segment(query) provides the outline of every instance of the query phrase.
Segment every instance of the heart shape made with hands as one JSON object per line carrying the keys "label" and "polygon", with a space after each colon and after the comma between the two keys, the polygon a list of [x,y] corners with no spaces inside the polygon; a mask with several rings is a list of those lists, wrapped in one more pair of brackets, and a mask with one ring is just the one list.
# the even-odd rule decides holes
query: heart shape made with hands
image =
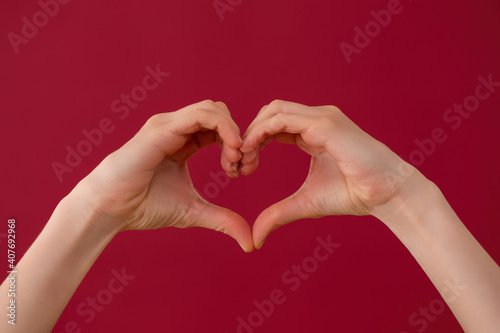
{"label": "heart shape made with hands", "polygon": [[[290,102],[276,101],[264,106],[247,129],[236,149],[230,149],[223,138],[227,137],[227,133],[218,133],[222,139],[218,140],[222,150],[221,164],[229,177],[237,177],[239,172],[244,175],[249,175],[257,169],[259,158],[259,151],[272,140],[295,145],[312,157],[308,176],[302,185],[295,193],[263,210],[257,218],[251,231],[249,225],[246,231],[241,223],[242,217],[232,211],[223,224],[216,229],[227,233],[237,240],[245,251],[250,251],[254,247],[259,249],[269,234],[277,228],[293,221],[306,218],[317,218],[330,215],[368,215],[372,213],[371,209],[386,203],[400,190],[399,185],[387,182],[388,174],[397,175],[396,167],[406,163],[384,145],[364,132],[350,120],[337,108],[333,106],[310,107]],[[248,243],[249,231],[252,238],[252,244]],[[221,107],[227,110],[226,106],[222,103]]]}
{"label": "heart shape made with hands", "polygon": [[[324,206],[322,199],[329,184],[336,181],[335,172],[339,168],[332,167],[328,157],[319,155],[324,154],[324,144],[318,140],[314,140],[311,130],[315,132],[313,128],[306,128],[317,123],[322,120],[311,118],[311,108],[288,102],[275,101],[269,105],[263,107],[257,116],[247,129],[243,137],[237,161],[225,155],[227,152],[221,139],[219,143],[222,149],[222,164],[226,166],[225,170],[230,178],[238,177],[238,173],[247,176],[253,173],[258,167],[260,150],[272,141],[295,144],[311,156],[311,164],[308,176],[302,186],[292,195],[264,209],[257,218],[251,231],[253,246],[259,250],[270,233],[281,226],[293,221],[305,218],[315,218],[329,215],[329,211],[318,206]],[[241,235],[233,235],[244,250],[248,252],[248,245],[242,244]],[[324,173],[331,173],[329,180]],[[230,230],[224,228],[225,232],[234,233]],[[229,166],[233,172],[228,172]],[[327,110],[321,110],[321,114]],[[297,111],[292,108],[297,107]]]}
{"label": "heart shape made with hands", "polygon": [[[386,180],[394,175],[398,177],[401,164],[411,168],[387,147],[364,132],[334,106],[311,107],[291,102],[275,101],[262,108],[242,137],[225,104],[220,102],[204,101],[173,112],[154,115],[130,141],[105,159],[86,179],[81,186],[85,198],[92,198],[92,207],[106,218],[99,227],[105,224],[113,228],[119,220],[120,230],[153,229],[171,226],[183,228],[192,227],[203,227],[224,232],[238,241],[241,247],[248,252],[260,247],[268,235],[277,228],[290,222],[305,218],[317,218],[330,215],[366,215],[374,213],[373,208],[385,205],[397,194],[404,190],[403,181],[391,182]],[[311,156],[310,168],[306,180],[295,193],[263,210],[257,218],[252,228],[239,214],[208,202],[195,190],[186,163],[199,149],[217,142],[222,147],[221,166],[230,177],[236,177],[239,172],[246,176],[254,172],[258,165],[260,149],[273,140],[295,145]]]}

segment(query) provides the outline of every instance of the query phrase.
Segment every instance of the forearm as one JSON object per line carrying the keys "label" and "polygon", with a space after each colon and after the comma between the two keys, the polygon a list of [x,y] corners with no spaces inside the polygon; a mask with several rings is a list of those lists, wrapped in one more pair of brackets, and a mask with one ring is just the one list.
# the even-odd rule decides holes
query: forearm
{"label": "forearm", "polygon": [[[43,230],[16,267],[16,319],[15,326],[8,324],[6,315],[0,323],[0,332],[50,332],[78,286],[96,259],[117,232],[113,231],[98,230],[92,220],[96,217],[85,206],[83,200],[70,195],[60,202]],[[8,284],[5,280],[0,289],[0,299],[4,305],[8,305]]]}
{"label": "forearm", "polygon": [[408,249],[416,259],[445,300],[466,332],[470,333],[476,332],[480,333],[497,332],[500,325],[500,269],[497,265],[470,233],[459,219],[447,202],[437,187],[422,176],[417,175],[408,196],[392,204],[393,213],[389,214],[387,210],[375,210],[375,214],[389,227]]}

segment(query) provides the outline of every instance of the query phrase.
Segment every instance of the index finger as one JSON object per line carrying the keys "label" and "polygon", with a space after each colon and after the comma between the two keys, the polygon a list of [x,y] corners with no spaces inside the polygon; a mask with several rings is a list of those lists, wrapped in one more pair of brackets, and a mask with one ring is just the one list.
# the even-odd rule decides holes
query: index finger
{"label": "index finger", "polygon": [[116,163],[119,174],[129,177],[136,175],[140,177],[147,173],[152,173],[166,157],[175,153],[185,145],[190,135],[203,130],[216,131],[227,146],[228,154],[238,156],[238,149],[241,145],[237,127],[228,114],[223,111],[214,103],[207,101],[191,105],[175,112],[159,114],[152,116],[136,135],[115,153],[111,158],[123,160],[127,163]]}
{"label": "index finger", "polygon": [[264,120],[255,126],[250,133],[246,136],[243,144],[240,150],[244,153],[242,163],[244,167],[241,172],[246,175],[250,174],[257,168],[258,162],[258,150],[262,143],[267,141],[271,137],[280,141],[290,143],[297,143],[299,136],[305,143],[314,143],[321,147],[321,138],[326,136],[318,135],[317,127],[321,126],[321,121],[316,117],[309,116],[298,114],[290,114],[278,113],[271,118]]}

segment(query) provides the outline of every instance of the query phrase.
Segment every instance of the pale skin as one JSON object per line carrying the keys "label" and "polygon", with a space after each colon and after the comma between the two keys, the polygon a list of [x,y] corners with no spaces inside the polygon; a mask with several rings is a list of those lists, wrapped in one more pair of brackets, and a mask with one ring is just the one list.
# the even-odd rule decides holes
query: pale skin
{"label": "pale skin", "polygon": [[[467,230],[448,204],[438,188],[413,167],[402,160],[387,147],[364,132],[334,106],[311,107],[289,102],[275,101],[262,109],[241,139],[239,130],[222,102],[203,101],[174,112],[153,116],[136,135],[119,150],[110,155],[60,202],[44,229],[17,266],[18,303],[24,305],[18,308],[19,319],[14,327],[2,319],[0,327],[1,332],[50,332],[67,303],[95,260],[117,233],[123,230],[152,229],[167,227],[203,227],[221,231],[236,239],[247,253],[259,247],[273,230],[290,222],[304,218],[317,218],[330,215],[373,215],[382,221],[409,250],[440,292],[466,332],[495,333],[500,325],[500,268]],[[296,193],[264,210],[259,216],[251,229],[244,219],[236,213],[206,202],[195,191],[187,170],[187,160],[200,148],[218,142],[222,149],[221,165],[230,177],[237,177],[240,165],[242,175],[249,175],[257,169],[259,149],[273,140],[295,144],[311,156],[311,167],[306,181]],[[0,288],[0,299],[6,304],[8,285],[5,281]],[[450,294],[450,283],[458,285],[458,293]]]}

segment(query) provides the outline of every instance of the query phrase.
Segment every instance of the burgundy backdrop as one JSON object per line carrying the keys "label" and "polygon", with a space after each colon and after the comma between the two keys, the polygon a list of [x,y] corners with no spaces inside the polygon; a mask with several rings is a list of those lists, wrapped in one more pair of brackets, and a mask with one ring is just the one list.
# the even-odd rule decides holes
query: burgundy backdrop
{"label": "burgundy backdrop", "polygon": [[[500,4],[493,0],[470,1],[390,0],[362,1],[275,0],[69,1],[4,1],[0,5],[1,59],[0,63],[1,151],[1,211],[0,234],[3,274],[7,269],[6,246],[7,218],[16,217],[18,259],[28,249],[60,200],[107,155],[127,141],[153,113],[173,111],[206,98],[225,101],[243,132],[262,106],[277,98],[313,105],[335,104],[369,133],[386,144],[437,183],[466,225],[496,261],[500,261],[499,225],[497,216],[500,181],[498,163],[500,87],[500,58]],[[459,325],[414,259],[382,223],[371,217],[331,217],[292,223],[274,232],[260,251],[246,255],[230,237],[206,229],[168,229],[118,234],[92,268],[57,323],[54,332],[392,332],[461,332]],[[297,190],[307,174],[309,157],[296,147],[273,143],[261,153],[261,164],[255,174],[229,181],[220,172],[218,147],[205,148],[188,163],[197,190],[213,202],[237,211],[251,224],[262,209]],[[322,248],[323,262],[314,258],[319,239],[339,244],[329,254]],[[70,150],[85,156],[65,158]],[[432,140],[436,127],[445,133]],[[133,95],[127,104],[122,94]],[[105,130],[100,139],[94,129]]]}

